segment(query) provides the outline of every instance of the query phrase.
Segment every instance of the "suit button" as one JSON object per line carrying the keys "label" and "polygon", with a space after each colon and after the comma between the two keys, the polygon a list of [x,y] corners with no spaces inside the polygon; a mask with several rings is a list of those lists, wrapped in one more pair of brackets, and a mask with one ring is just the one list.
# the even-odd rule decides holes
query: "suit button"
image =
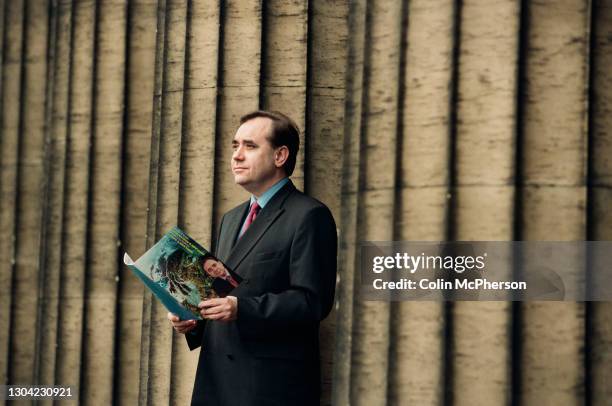
{"label": "suit button", "polygon": [[233,361],[234,359],[233,355],[229,354],[226,354],[226,355],[228,359]]}

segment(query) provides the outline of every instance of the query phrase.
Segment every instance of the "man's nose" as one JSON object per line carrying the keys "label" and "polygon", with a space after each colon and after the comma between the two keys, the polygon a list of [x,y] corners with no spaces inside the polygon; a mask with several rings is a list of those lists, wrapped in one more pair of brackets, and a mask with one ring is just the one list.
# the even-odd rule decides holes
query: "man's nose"
{"label": "man's nose", "polygon": [[237,161],[243,160],[244,159],[243,150],[242,146],[240,146],[236,148],[233,153],[232,158],[233,159]]}

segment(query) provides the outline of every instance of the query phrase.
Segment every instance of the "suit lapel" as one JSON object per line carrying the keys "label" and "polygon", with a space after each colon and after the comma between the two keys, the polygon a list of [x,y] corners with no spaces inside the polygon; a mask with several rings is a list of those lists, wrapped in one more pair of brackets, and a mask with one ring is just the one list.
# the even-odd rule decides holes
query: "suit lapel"
{"label": "suit lapel", "polygon": [[232,215],[226,218],[219,244],[218,256],[223,262],[227,262],[227,258],[228,258],[232,249],[235,244],[237,235],[241,226],[243,220],[249,207],[249,201],[246,201],[237,209],[232,212]]}
{"label": "suit lapel", "polygon": [[[232,270],[236,270],[239,265],[249,252],[253,249],[256,244],[268,230],[273,223],[283,214],[284,210],[282,206],[287,197],[296,189],[290,180],[284,187],[280,189],[261,211],[255,220],[243,235],[236,242],[229,254],[226,263]],[[238,224],[235,232],[232,236],[237,236],[241,224]]]}

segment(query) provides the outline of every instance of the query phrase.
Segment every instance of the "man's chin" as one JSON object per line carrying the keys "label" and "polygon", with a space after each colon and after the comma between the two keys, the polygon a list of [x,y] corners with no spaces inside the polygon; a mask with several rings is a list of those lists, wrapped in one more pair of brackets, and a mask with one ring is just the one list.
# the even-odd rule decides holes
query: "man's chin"
{"label": "man's chin", "polygon": [[247,179],[244,178],[244,177],[237,175],[235,175],[234,178],[235,183],[238,185],[244,185],[248,183]]}

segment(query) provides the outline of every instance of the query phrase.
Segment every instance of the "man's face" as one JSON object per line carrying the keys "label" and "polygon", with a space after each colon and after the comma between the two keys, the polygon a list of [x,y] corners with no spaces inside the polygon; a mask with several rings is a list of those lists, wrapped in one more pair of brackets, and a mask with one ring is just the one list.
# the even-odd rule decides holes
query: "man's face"
{"label": "man's face", "polygon": [[223,266],[221,265],[216,261],[211,259],[207,259],[204,263],[204,270],[210,275],[214,277],[221,277],[225,274]]}
{"label": "man's face", "polygon": [[272,128],[272,123],[271,119],[264,117],[257,117],[242,124],[238,129],[232,142],[233,152],[231,166],[235,182],[244,187],[247,191],[257,194],[261,189],[265,190],[269,182],[277,176],[278,169],[275,163],[275,150],[267,138]]}

